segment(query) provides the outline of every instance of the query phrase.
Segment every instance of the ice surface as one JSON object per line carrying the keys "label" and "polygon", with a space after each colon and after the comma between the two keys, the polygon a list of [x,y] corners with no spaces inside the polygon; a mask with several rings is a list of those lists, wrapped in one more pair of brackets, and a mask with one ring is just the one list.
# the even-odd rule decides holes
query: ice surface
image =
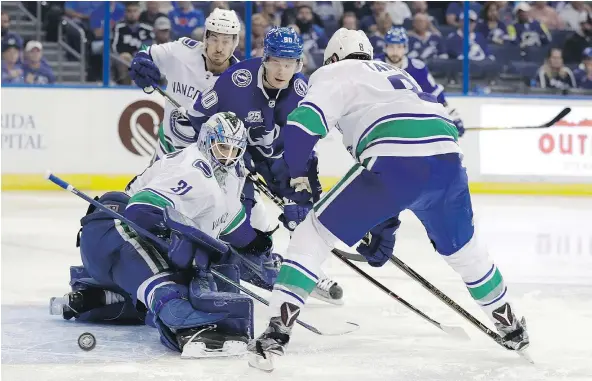
{"label": "ice surface", "polygon": [[[324,268],[345,289],[345,307],[335,307],[312,300],[300,316],[302,320],[320,327],[330,327],[332,322],[351,320],[362,326],[357,332],[341,337],[319,337],[301,328],[295,328],[288,355],[278,360],[276,370],[270,375],[248,368],[246,359],[185,360],[160,345],[156,331],[148,327],[130,327],[82,324],[49,315],[48,304],[50,296],[62,296],[68,289],[68,266],[81,263],[74,243],[80,220],[88,206],[70,193],[2,193],[2,327],[1,342],[2,380],[58,381],[135,380],[324,380],[451,380],[517,380],[524,381],[557,380],[592,380],[592,199],[475,196],[476,224],[490,246],[490,250],[508,282],[518,312],[526,316],[532,340],[530,353],[537,364],[531,366],[514,354],[503,350],[389,263],[380,269],[362,267],[398,294],[443,324],[462,326],[471,335],[472,341],[455,341],[380,292],[332,257]],[[399,257],[481,320],[487,322],[459,279],[433,251],[418,220],[410,214],[403,214],[395,252]],[[85,353],[77,347],[77,337],[86,330],[97,337],[97,348]],[[256,332],[264,328],[263,309],[257,306]],[[282,231],[276,245],[282,252],[288,243],[286,233]]]}

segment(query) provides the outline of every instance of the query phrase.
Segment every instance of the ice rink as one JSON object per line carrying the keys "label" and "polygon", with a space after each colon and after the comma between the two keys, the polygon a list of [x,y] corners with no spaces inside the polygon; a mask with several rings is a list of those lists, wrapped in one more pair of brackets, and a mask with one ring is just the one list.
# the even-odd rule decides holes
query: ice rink
{"label": "ice rink", "polygon": [[[135,327],[86,325],[48,315],[48,303],[50,296],[60,296],[68,291],[68,266],[81,263],[75,244],[79,221],[88,207],[84,201],[66,192],[2,193],[2,311],[2,380],[11,381],[182,380],[283,380],[330,381],[411,380],[483,381],[506,380],[532,381],[551,380],[592,381],[592,199],[494,196],[474,196],[475,220],[507,282],[518,313],[526,316],[531,338],[530,353],[536,364],[530,365],[513,353],[503,350],[391,264],[378,269],[361,266],[392,290],[443,324],[463,326],[471,337],[472,341],[456,341],[422,320],[333,258],[325,264],[326,272],[344,287],[346,305],[337,308],[314,300],[301,312],[300,319],[318,327],[330,327],[333,322],[353,321],[360,325],[359,331],[340,337],[319,337],[299,327],[294,329],[288,355],[276,361],[276,369],[271,375],[249,368],[245,359],[182,360],[159,343],[156,330],[148,327]],[[433,250],[420,223],[413,215],[404,213],[394,253],[481,320],[489,324],[456,275]],[[78,348],[77,337],[85,331],[93,333],[99,342],[92,352],[84,352]],[[256,302],[256,332],[260,333],[266,323],[261,305]],[[287,234],[281,231],[276,237],[277,250],[282,252],[287,244]]]}

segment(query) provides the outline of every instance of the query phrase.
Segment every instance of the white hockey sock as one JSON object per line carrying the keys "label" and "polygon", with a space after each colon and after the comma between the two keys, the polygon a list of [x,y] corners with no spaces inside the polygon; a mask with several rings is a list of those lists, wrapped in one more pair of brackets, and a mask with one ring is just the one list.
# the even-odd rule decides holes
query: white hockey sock
{"label": "white hockey sock", "polygon": [[486,246],[480,241],[476,231],[470,241],[457,252],[449,256],[443,256],[447,263],[460,275],[473,298],[486,313],[486,314],[494,323],[498,322],[492,315],[493,311],[508,302],[507,293],[507,287],[500,271],[489,256]]}
{"label": "white hockey sock", "polygon": [[335,245],[337,238],[324,227],[317,218],[315,213],[311,211],[306,218],[294,231],[275,284],[270,303],[269,309],[271,317],[280,315],[280,307],[285,301],[301,307],[305,304],[306,300],[317,284],[321,273],[321,265]]}

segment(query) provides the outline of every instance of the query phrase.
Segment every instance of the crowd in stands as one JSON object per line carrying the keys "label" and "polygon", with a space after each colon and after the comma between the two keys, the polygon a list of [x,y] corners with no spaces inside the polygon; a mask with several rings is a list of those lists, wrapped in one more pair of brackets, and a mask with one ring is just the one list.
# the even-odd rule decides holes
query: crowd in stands
{"label": "crowd in stands", "polygon": [[[386,44],[384,37],[392,27],[405,27],[409,36],[409,57],[424,60],[437,77],[457,80],[464,53],[463,47],[465,15],[462,2],[391,1],[387,2],[329,1],[303,2],[267,1],[263,2],[189,1],[148,1],[144,2],[111,2],[110,30],[114,81],[121,84],[130,84],[126,66],[142,44],[163,43],[185,36],[202,41],[205,18],[215,7],[235,10],[243,22],[246,6],[252,7],[251,56],[261,56],[263,51],[263,37],[271,26],[291,26],[300,34],[305,46],[305,71],[311,73],[322,64],[322,54],[332,33],[341,27],[364,30],[368,35],[377,55],[382,52]],[[470,32],[468,57],[471,62],[471,75],[496,81],[502,78],[524,81],[528,86],[563,90],[577,87],[592,89],[592,3],[579,1],[527,2],[490,1],[470,3],[468,18]],[[86,32],[88,44],[82,47],[76,28],[66,28],[67,42],[77,50],[84,49],[88,55],[87,81],[101,81],[104,26],[104,2],[67,1],[63,2],[44,2],[42,18],[47,40],[57,39],[57,26],[63,15]],[[43,57],[43,47],[39,41],[29,41],[23,50],[23,39],[11,32],[8,16],[2,13],[2,83],[53,83],[55,78]],[[240,59],[245,58],[244,29],[236,55]]]}

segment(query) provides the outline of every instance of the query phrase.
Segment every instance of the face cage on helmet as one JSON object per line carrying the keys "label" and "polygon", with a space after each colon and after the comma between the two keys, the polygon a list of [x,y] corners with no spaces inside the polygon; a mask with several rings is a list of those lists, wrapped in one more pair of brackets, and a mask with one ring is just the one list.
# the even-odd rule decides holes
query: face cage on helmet
{"label": "face cage on helmet", "polygon": [[[208,133],[206,140],[207,147],[206,147],[211,159],[215,166],[228,167],[232,167],[241,159],[245,152],[247,143],[246,138],[242,139],[238,139],[234,137],[225,136],[223,133],[223,129],[221,125],[217,125],[217,129],[212,129]],[[226,152],[227,156],[218,157],[215,153],[223,154],[219,146],[225,145],[225,148],[231,148]]]}

